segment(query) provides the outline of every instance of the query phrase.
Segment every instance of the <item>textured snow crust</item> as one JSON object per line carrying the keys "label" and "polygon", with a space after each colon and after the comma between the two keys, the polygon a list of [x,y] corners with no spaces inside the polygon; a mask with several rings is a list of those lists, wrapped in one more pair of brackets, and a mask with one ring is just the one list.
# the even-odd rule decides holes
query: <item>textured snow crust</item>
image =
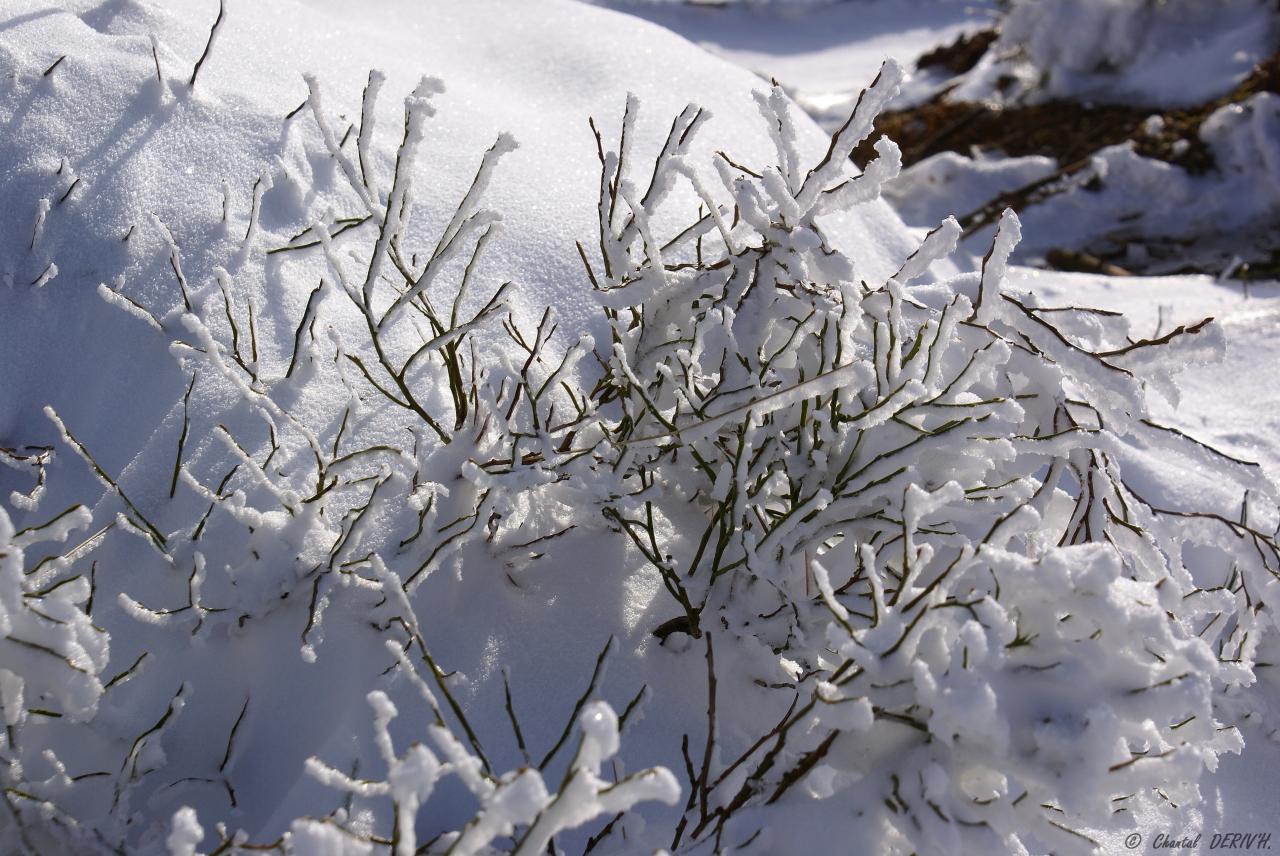
{"label": "textured snow crust", "polygon": [[1007,212],[977,273],[955,274],[958,223],[946,217],[926,235],[906,229],[879,197],[902,163],[890,141],[860,176],[847,157],[902,85],[902,68],[889,62],[830,143],[782,92],[652,26],[583,5],[385,6],[354,20],[340,3],[230,4],[195,86],[188,82],[217,10],[205,4],[114,1],[59,10],[19,3],[0,24],[3,277],[0,300],[0,705],[5,715],[3,844],[18,852],[524,853],[692,851],[722,841],[747,852],[1007,852],[1084,850],[1132,822],[1114,803],[1165,823],[1199,802],[1198,779],[1242,745],[1236,724],[1257,716],[1253,664],[1271,658],[1277,566],[1275,489],[1265,470],[1163,424],[1179,398],[1178,373],[1222,355],[1222,328],[1191,322],[1147,339],[1123,318],[1029,286],[1008,263],[1022,228]]}

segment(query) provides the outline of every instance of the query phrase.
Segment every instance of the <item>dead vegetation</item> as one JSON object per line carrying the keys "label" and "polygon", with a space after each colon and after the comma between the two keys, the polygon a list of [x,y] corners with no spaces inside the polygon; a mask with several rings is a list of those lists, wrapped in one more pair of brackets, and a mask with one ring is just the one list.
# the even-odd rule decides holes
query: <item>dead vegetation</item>
{"label": "dead vegetation", "polygon": [[[1131,141],[1139,154],[1173,163],[1197,175],[1214,168],[1211,154],[1198,135],[1201,126],[1213,112],[1228,104],[1241,102],[1260,92],[1280,92],[1280,51],[1265,60],[1229,94],[1189,108],[1163,110],[1151,107],[1056,100],[1033,104],[1013,105],[949,100],[946,91],[923,105],[881,114],[871,140],[883,133],[899,142],[907,166],[947,150],[967,155],[976,150],[999,153],[1012,157],[1039,155],[1053,158],[1064,168],[1108,146]],[[959,42],[921,57],[916,67],[960,68],[972,59]],[[852,156],[861,168],[875,155],[870,143],[864,143]],[[1160,122],[1148,122],[1154,115]],[[972,36],[970,46],[979,41]]]}
{"label": "dead vegetation", "polygon": [[[878,118],[871,141],[883,134],[899,142],[905,167],[947,151],[969,156],[977,152],[1013,157],[1040,156],[1052,158],[1060,167],[1050,175],[987,200],[977,200],[959,221],[968,235],[991,225],[1006,207],[1022,210],[1072,188],[1090,189],[1095,182],[1081,180],[1096,153],[1109,146],[1129,144],[1138,155],[1170,163],[1195,176],[1216,170],[1212,152],[1200,135],[1201,126],[1218,110],[1263,92],[1280,93],[1280,54],[1279,50],[1260,63],[1229,93],[1190,107],[1165,109],[1141,105],[1055,100],[1031,104],[1003,104],[949,99],[954,83],[945,86],[933,99],[914,107],[887,111]],[[1043,264],[1054,269],[1121,275],[1137,273],[1221,273],[1222,254],[1217,247],[1197,263],[1185,262],[1192,249],[1187,241],[1161,241],[1127,233],[1098,246],[1056,249],[1046,254]],[[998,38],[996,29],[965,35],[918,58],[917,69],[961,75],[973,68]],[[1280,251],[1262,246],[1238,251],[1246,260],[1234,262],[1235,276],[1258,278],[1276,270]],[[876,156],[868,141],[853,152],[852,159],[862,168]],[[1136,242],[1144,248],[1135,258],[1129,247]]]}
{"label": "dead vegetation", "polygon": [[996,40],[999,34],[998,29],[990,28],[971,33],[962,33],[952,44],[940,46],[920,56],[916,62],[916,68],[920,71],[941,69],[955,75],[963,74],[973,68]]}

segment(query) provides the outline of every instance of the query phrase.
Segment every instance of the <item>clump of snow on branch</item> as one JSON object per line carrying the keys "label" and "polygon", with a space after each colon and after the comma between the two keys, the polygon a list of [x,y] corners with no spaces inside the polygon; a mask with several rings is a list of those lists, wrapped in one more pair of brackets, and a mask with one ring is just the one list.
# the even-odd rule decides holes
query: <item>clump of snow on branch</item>
{"label": "clump of snow on branch", "polygon": [[[398,839],[391,844],[396,856],[425,852],[467,855],[506,852],[494,846],[495,839],[515,838],[511,852],[518,854],[543,854],[557,833],[580,826],[599,816],[621,814],[639,802],[654,800],[673,805],[681,790],[671,773],[663,768],[647,769],[616,782],[602,778],[601,764],[617,755],[620,744],[617,716],[606,702],[593,702],[581,713],[579,745],[559,794],[550,793],[540,772],[526,767],[497,778],[483,774],[483,765],[443,725],[430,726],[430,734],[439,754],[417,742],[397,758],[387,726],[398,712],[386,695],[375,690],[368,698],[373,708],[377,742],[388,770],[385,782],[357,781],[314,758],[307,765],[312,775],[331,786],[363,796],[387,796],[396,806]],[[424,851],[418,848],[413,828],[414,815],[444,775],[458,775],[481,807],[475,817],[461,830],[440,837]],[[418,687],[432,708],[439,709],[428,686],[419,680]],[[335,830],[330,835],[338,839],[343,834]]]}
{"label": "clump of snow on branch", "polygon": [[54,559],[29,563],[25,557],[29,550],[39,556],[39,545],[65,543],[72,534],[87,527],[92,517],[86,508],[76,505],[50,517],[45,523],[16,532],[8,514],[0,508],[0,647],[4,652],[4,668],[0,668],[0,702],[9,739],[2,744],[13,764],[12,730],[26,723],[33,708],[52,701],[65,715],[81,722],[93,718],[103,688],[98,676],[108,660],[108,635],[94,625],[84,608],[92,593],[90,580],[82,575],[65,577],[66,563]]}

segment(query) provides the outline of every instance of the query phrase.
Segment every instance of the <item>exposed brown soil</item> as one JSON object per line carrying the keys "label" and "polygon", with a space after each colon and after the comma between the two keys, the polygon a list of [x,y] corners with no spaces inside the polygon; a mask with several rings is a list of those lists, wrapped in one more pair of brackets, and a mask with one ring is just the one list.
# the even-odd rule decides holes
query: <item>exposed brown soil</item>
{"label": "exposed brown soil", "polygon": [[952,44],[940,46],[917,58],[916,65],[917,70],[935,70],[940,69],[955,75],[962,74],[972,69],[998,37],[998,30],[992,28],[976,32],[961,34]]}
{"label": "exposed brown soil", "polygon": [[[1275,247],[1280,236],[1274,225],[1269,230],[1264,228],[1242,239],[1233,234],[1229,243],[1221,236],[1193,239],[1142,240],[1137,242],[1146,250],[1144,262],[1135,271],[1120,267],[1127,262],[1125,241],[1103,241],[1094,249],[1095,255],[1052,250],[1046,255],[1045,264],[1053,269],[1099,273],[1112,273],[1108,268],[1161,275],[1208,274],[1241,282],[1280,280],[1280,248]],[[1097,262],[1097,268],[1074,267],[1072,256],[1089,258]]]}
{"label": "exposed brown soil", "polygon": [[[1063,100],[1030,105],[1004,105],[948,100],[946,89],[931,101],[913,108],[885,112],[877,119],[874,134],[852,154],[860,168],[876,155],[871,145],[882,133],[899,143],[906,166],[947,150],[970,156],[975,150],[1014,157],[1040,155],[1055,159],[1060,169],[1046,178],[998,196],[959,218],[967,234],[992,224],[1006,207],[1022,210],[1062,191],[1102,147],[1129,142],[1138,154],[1180,166],[1191,174],[1202,174],[1215,168],[1212,153],[1200,138],[1201,125],[1218,109],[1261,92],[1280,93],[1280,51],[1260,63],[1233,91],[1217,99],[1179,110],[1116,104],[1092,104]],[[1051,250],[1042,262],[1051,268],[1118,275],[1146,272],[1161,273],[1220,272],[1225,263],[1220,251],[1191,252],[1191,246],[1166,246],[1161,241],[1134,234],[1102,242],[1098,247]],[[960,75],[975,65],[997,37],[994,30],[964,37],[921,57],[916,67],[941,69]],[[1280,250],[1272,250],[1275,241],[1269,236],[1235,250],[1247,259],[1231,276],[1245,280],[1280,276]],[[1140,263],[1127,252],[1130,242],[1147,248]],[[1192,256],[1204,256],[1199,265],[1186,261]]]}
{"label": "exposed brown soil", "polygon": [[1131,276],[1132,272],[1109,261],[1086,252],[1058,249],[1051,249],[1046,253],[1045,262],[1048,267],[1058,270],[1086,273],[1098,273],[1110,276]]}
{"label": "exposed brown soil", "polygon": [[[1202,124],[1215,110],[1227,104],[1241,101],[1260,91],[1280,92],[1280,52],[1260,63],[1248,77],[1229,94],[1191,108],[1171,110],[1127,105],[1097,105],[1060,100],[1031,105],[1004,106],[947,99],[945,94],[917,107],[883,113],[876,123],[876,132],[852,156],[861,167],[874,156],[872,142],[885,133],[902,148],[904,164],[909,165],[946,150],[969,155],[974,150],[995,151],[1010,156],[1042,155],[1053,158],[1065,168],[1108,146],[1131,140],[1140,154],[1174,163],[1195,174],[1212,169],[1212,156],[1197,134]],[[950,53],[930,61],[946,68],[948,62],[965,63],[971,59],[958,44],[939,49]],[[1151,134],[1145,124],[1151,116],[1162,117],[1162,128]]]}
{"label": "exposed brown soil", "polygon": [[[1003,107],[972,102],[936,100],[915,108],[885,113],[877,120],[875,138],[882,133],[897,141],[902,150],[904,163],[908,165],[945,151],[969,154],[974,150],[996,151],[1009,156],[1046,155],[1064,165],[1086,157],[1101,148],[1129,139],[1152,112],[1125,106],[1087,107],[1077,103],[1055,101],[1031,106]],[[853,156],[861,166],[875,154],[865,143]]]}

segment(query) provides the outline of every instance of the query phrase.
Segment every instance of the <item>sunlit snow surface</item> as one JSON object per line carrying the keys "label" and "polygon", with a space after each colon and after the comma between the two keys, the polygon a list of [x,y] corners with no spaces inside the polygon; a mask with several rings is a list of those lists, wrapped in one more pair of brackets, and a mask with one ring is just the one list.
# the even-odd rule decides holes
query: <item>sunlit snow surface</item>
{"label": "sunlit snow surface", "polygon": [[[629,90],[642,99],[635,148],[651,156],[684,103],[696,100],[714,113],[690,160],[702,164],[720,147],[749,162],[768,162],[774,151],[750,94],[762,81],[662,30],[616,14],[569,4],[482,4],[435,17],[408,2],[359,9],[337,2],[228,4],[228,17],[194,94],[184,86],[216,9],[198,0],[162,4],[120,1],[47,6],[23,1],[5,8],[0,28],[0,445],[57,441],[42,408],[49,403],[140,506],[163,506],[182,422],[185,377],[147,321],[101,299],[100,282],[144,305],[175,309],[183,298],[175,267],[200,299],[216,299],[216,265],[225,268],[241,310],[255,304],[265,364],[286,362],[308,294],[329,269],[316,250],[263,257],[320,218],[347,216],[351,197],[308,112],[281,123],[308,96],[301,72],[314,71],[337,136],[358,118],[368,68],[386,70],[372,170],[389,177],[404,118],[402,100],[427,73],[446,85],[425,128],[412,243],[431,243],[499,132],[512,132],[521,146],[501,161],[486,203],[504,214],[504,228],[478,275],[487,284],[515,280],[514,310],[526,327],[554,304],[567,331],[606,335],[573,242],[593,238],[599,163],[587,116],[614,134]],[[307,610],[295,601],[238,629],[202,637],[189,653],[175,646],[174,631],[120,600],[97,607],[112,628],[110,677],[147,652],[151,662],[132,682],[148,705],[104,700],[96,734],[59,749],[71,775],[85,774],[161,716],[184,680],[192,686],[172,737],[147,745],[143,767],[171,759],[235,777],[240,805],[228,815],[257,841],[273,839],[303,812],[327,810],[339,799],[302,771],[311,754],[339,765],[373,748],[366,691],[384,686],[367,664],[391,661],[356,621],[331,611],[312,638],[302,632]],[[505,670],[531,746],[553,744],[606,638],[617,637],[600,693],[619,711],[646,680],[658,699],[626,733],[645,761],[681,770],[676,732],[702,719],[704,667],[698,654],[658,645],[650,630],[673,615],[657,574],[619,542],[581,538],[548,548],[550,572],[527,574],[528,549],[485,566],[493,576],[457,586],[461,562],[438,569],[419,592],[424,629],[436,658],[458,672],[454,685],[494,744],[499,769],[520,766],[502,701]],[[1145,283],[1015,271],[1010,285],[1047,303],[1110,306],[1132,315],[1137,336],[1216,314],[1229,342],[1225,361],[1184,372],[1182,402],[1160,418],[1280,474],[1273,335],[1280,293],[1258,285],[1248,298],[1202,277]],[[873,74],[882,53],[947,40],[974,21],[958,4],[926,4],[905,30],[884,3],[867,4],[866,50],[837,67],[821,40],[794,58],[793,74],[852,91]],[[227,809],[222,790],[194,781],[135,789],[133,843],[191,848]],[[830,238],[854,257],[858,277],[879,283],[916,247],[916,240],[886,204],[876,203],[832,220]],[[1271,777],[1265,734],[1249,732],[1250,751],[1207,785],[1206,831],[1266,823],[1261,804]],[[178,607],[189,594],[187,568],[163,567],[142,539],[99,585],[152,607]],[[210,602],[276,596],[308,544],[291,542],[288,521],[268,520],[255,547],[274,561],[280,575],[208,592]],[[107,523],[119,505],[69,452],[41,508],[45,513],[91,491]],[[401,682],[394,723],[385,698],[370,699],[399,747],[420,736],[428,710]],[[769,692],[746,684],[734,698],[744,734],[775,716]],[[200,477],[213,486],[229,461],[226,444],[207,440],[186,454]],[[612,754],[609,716],[590,705],[582,721],[592,762]],[[226,411],[233,430],[265,432],[248,407],[231,412],[225,387],[219,400],[192,398],[192,413]],[[799,125],[799,147],[811,161],[825,151],[826,139],[806,120]],[[1221,501],[1211,472],[1185,479],[1186,497]],[[466,793],[455,782],[439,795],[445,813],[465,813]],[[768,74],[769,49],[762,46],[732,57]],[[253,713],[231,754],[227,731],[245,709]],[[173,520],[205,502],[180,493]],[[742,658],[751,667],[771,659],[762,645]],[[112,799],[109,786],[89,805],[99,811]],[[434,817],[419,822],[425,836],[441,831]],[[805,849],[825,846],[819,827]],[[1219,790],[1225,819],[1212,815]]]}
{"label": "sunlit snow surface", "polygon": [[[704,4],[647,0],[596,0],[600,4],[663,25],[715,53],[767,78],[776,78],[804,103],[823,111],[847,112],[858,92],[871,80],[885,58],[894,57],[906,62],[963,34],[992,26],[995,19],[994,0],[851,0],[847,2],[737,2],[725,4]],[[926,81],[910,82],[895,106],[929,91]]]}

